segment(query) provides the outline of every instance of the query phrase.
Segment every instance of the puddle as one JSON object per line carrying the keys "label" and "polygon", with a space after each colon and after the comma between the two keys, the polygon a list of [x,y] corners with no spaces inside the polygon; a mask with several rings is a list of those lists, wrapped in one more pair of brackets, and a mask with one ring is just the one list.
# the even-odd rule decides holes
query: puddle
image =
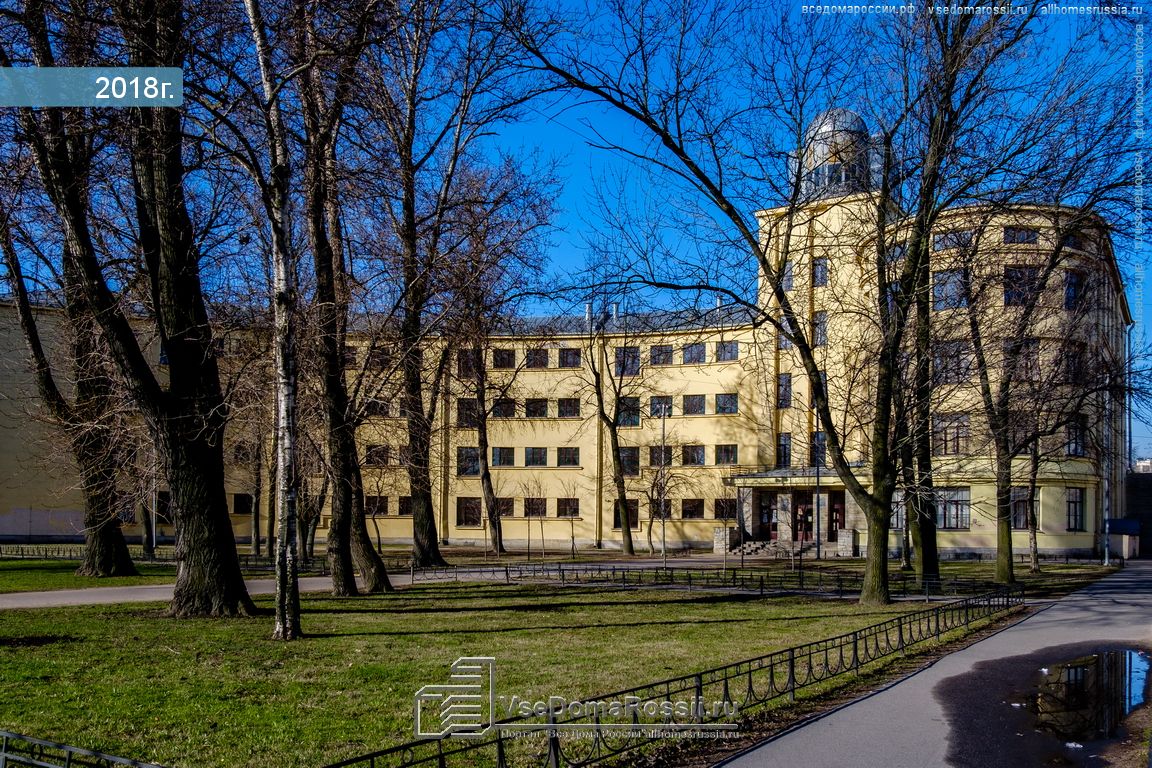
{"label": "puddle", "polygon": [[1147,650],[1122,644],[1084,643],[1048,648],[1029,654],[978,663],[971,672],[942,681],[934,691],[948,718],[948,765],[978,768],[1025,768],[1029,766],[1110,766],[1102,752],[1125,737],[1124,718],[1146,703],[1152,658]]}

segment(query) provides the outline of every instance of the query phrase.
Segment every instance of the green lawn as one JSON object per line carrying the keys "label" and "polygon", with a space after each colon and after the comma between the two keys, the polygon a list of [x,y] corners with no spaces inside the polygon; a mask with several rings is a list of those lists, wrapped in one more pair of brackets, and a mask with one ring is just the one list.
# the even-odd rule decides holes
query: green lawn
{"label": "green lawn", "polygon": [[74,575],[80,562],[73,560],[46,560],[0,559],[0,593],[43,591],[97,587],[171,583],[175,580],[175,569],[173,565],[153,564],[136,564],[141,575],[132,577],[98,578]]}
{"label": "green lawn", "polygon": [[412,739],[412,695],[422,684],[445,682],[450,662],[463,655],[495,655],[499,688],[521,694],[578,697],[608,692],[748,657],[875,623],[896,611],[922,608],[914,604],[867,611],[851,602],[756,598],[671,591],[438,584],[417,586],[392,596],[346,599],[318,596],[304,599],[306,640],[289,644],[270,641],[270,618],[175,621],[158,617],[158,606],[122,606],[3,612],[0,625],[0,728],[126,756],[179,766],[313,766]]}

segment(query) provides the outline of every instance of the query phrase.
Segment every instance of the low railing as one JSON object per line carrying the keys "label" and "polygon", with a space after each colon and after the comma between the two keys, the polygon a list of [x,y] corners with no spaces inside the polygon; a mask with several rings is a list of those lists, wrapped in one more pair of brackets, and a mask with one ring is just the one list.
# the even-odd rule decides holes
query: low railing
{"label": "low railing", "polygon": [[691,736],[711,737],[731,728],[748,711],[776,701],[794,700],[800,691],[862,669],[915,645],[1020,608],[1025,603],[1021,587],[1010,587],[893,618],[853,632],[703,671],[584,700],[545,707],[547,711],[497,720],[479,738],[427,738],[335,763],[325,768],[399,768],[403,766],[433,766],[437,768],[543,766],[550,768],[587,766],[665,738]]}
{"label": "low railing", "polygon": [[135,768],[164,768],[155,764],[141,762],[46,740],[35,738],[0,730],[0,768],[11,766],[36,766],[40,768],[111,768],[115,766],[129,766]]}

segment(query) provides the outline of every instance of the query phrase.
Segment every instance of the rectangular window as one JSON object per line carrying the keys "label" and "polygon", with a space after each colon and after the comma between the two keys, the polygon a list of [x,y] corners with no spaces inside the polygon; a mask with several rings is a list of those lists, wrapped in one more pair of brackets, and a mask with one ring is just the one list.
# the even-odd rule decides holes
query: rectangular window
{"label": "rectangular window", "polygon": [[810,466],[817,466],[822,467],[826,465],[826,434],[822,431],[816,431],[811,433],[810,451]]}
{"label": "rectangular window", "polygon": [[399,516],[411,516],[412,514],[411,496],[400,496],[398,499],[397,512]]}
{"label": "rectangular window", "polygon": [[723,415],[732,415],[739,413],[739,398],[737,393],[723,393],[715,395],[715,413]]}
{"label": "rectangular window", "polygon": [[1085,345],[1067,340],[1064,351],[1064,382],[1070,384],[1079,384],[1084,381],[1088,370]]}
{"label": "rectangular window", "polygon": [[703,466],[705,463],[705,447],[702,445],[686,445],[682,447],[682,464],[685,466]]}
{"label": "rectangular window", "polygon": [[737,503],[735,499],[721,499],[719,498],[714,500],[714,517],[718,520],[733,520],[737,519]]}
{"label": "rectangular window", "polygon": [[1085,250],[1083,238],[1077,233],[1067,233],[1061,237],[1061,245],[1066,248],[1070,248],[1083,251]]}
{"label": "rectangular window", "polygon": [[673,364],[673,349],[672,345],[653,345],[650,349],[650,361],[653,366],[666,366]]}
{"label": "rectangular window", "polygon": [[795,328],[785,316],[784,318],[778,318],[779,324],[777,331],[777,350],[791,350],[794,346],[792,339],[793,334],[789,332]]}
{"label": "rectangular window", "polygon": [[580,506],[578,498],[557,498],[557,517],[564,518],[572,518],[579,517],[580,513]]}
{"label": "rectangular window", "polygon": [[957,487],[955,488],[937,488],[935,492],[937,525],[941,529],[968,529],[970,525],[970,489],[966,487]]}
{"label": "rectangular window", "polygon": [[364,497],[365,511],[366,516],[371,517],[379,517],[388,515],[388,496],[367,495]]}
{"label": "rectangular window", "polygon": [[492,418],[514,418],[516,415],[516,400],[512,398],[498,398],[493,401],[491,412]]}
{"label": "rectangular window", "polygon": [[970,343],[965,340],[938,341],[933,347],[933,356],[932,379],[934,384],[954,384],[966,382],[971,376],[973,369],[973,355]]}
{"label": "rectangular window", "polygon": [[1010,505],[1011,513],[1011,524],[1013,529],[1024,530],[1029,527],[1029,508],[1038,515],[1039,509],[1039,488],[1035,489],[1037,496],[1029,506],[1028,502],[1028,487],[1022,486],[1020,487],[1012,487],[1010,491],[1011,497]]}
{"label": "rectangular window", "polygon": [[827,344],[828,332],[828,317],[826,311],[818,311],[813,314],[813,325],[812,329],[813,341],[813,346],[819,347]]}
{"label": "rectangular window", "polygon": [[514,517],[514,499],[509,497],[498,497],[496,500],[496,515],[499,517]]}
{"label": "rectangular window", "polygon": [[477,527],[481,526],[482,514],[481,498],[477,497],[457,497],[456,512],[456,525],[459,527]]}
{"label": "rectangular window", "polygon": [[346,367],[355,367],[357,364],[357,348],[352,345],[344,345],[343,350],[343,360]]}
{"label": "rectangular window", "polygon": [[530,418],[546,418],[548,414],[548,400],[543,398],[530,398],[525,400],[525,417]]}
{"label": "rectangular window", "polygon": [[617,416],[616,420],[617,426],[624,427],[636,427],[640,426],[641,417],[640,400],[638,397],[622,397],[618,399],[617,408]]}
{"label": "rectangular window", "polygon": [[636,476],[640,474],[640,452],[638,447],[620,447],[618,451],[618,456],[621,473],[626,476]]}
{"label": "rectangular window", "polygon": [[531,497],[524,498],[524,517],[546,517],[547,513],[547,501],[545,498]]}
{"label": "rectangular window", "polygon": [[391,416],[391,401],[383,398],[371,398],[366,401],[364,408],[364,416],[371,418],[375,417],[380,418],[386,418]]}
{"label": "rectangular window", "polygon": [[567,466],[575,467],[580,465],[579,447],[561,447],[557,449],[557,465],[562,467]]}
{"label": "rectangular window", "polygon": [[[638,499],[625,499],[624,504],[628,521],[628,527],[636,530],[639,526],[639,504]],[[620,504],[617,500],[613,505],[613,527],[617,529],[621,528]]]}
{"label": "rectangular window", "polygon": [[253,495],[245,493],[233,493],[232,514],[239,516],[249,516],[252,514],[253,502]]}
{"label": "rectangular window", "polygon": [[671,446],[650,446],[649,450],[650,456],[650,465],[654,467],[671,466],[673,450]]}
{"label": "rectangular window", "polygon": [[1040,292],[1040,281],[1041,271],[1038,267],[1024,266],[1004,266],[1004,306],[1022,307],[1034,304]]}
{"label": "rectangular window", "polygon": [[974,232],[971,230],[958,231],[960,230],[935,234],[933,238],[933,250],[938,251],[959,248],[970,248],[974,239]]}
{"label": "rectangular window", "polygon": [[478,420],[478,406],[476,398],[457,398],[457,426],[461,428],[476,428]]}
{"label": "rectangular window", "polygon": [[557,414],[559,418],[578,418],[580,415],[580,400],[577,398],[560,398],[557,402]]}
{"label": "rectangular window", "polygon": [[364,465],[372,467],[381,467],[388,466],[391,462],[391,450],[389,445],[370,444],[366,447],[364,457]]}
{"label": "rectangular window", "polygon": [[474,377],[479,366],[480,360],[480,350],[475,348],[457,350],[457,375],[461,378],[469,378]]}
{"label": "rectangular window", "polygon": [[525,447],[525,466],[547,466],[548,449],[545,447]]}
{"label": "rectangular window", "polygon": [[681,499],[681,519],[704,519],[704,499]]}
{"label": "rectangular window", "polygon": [[812,261],[812,283],[813,287],[824,287],[828,284],[829,262],[828,257],[815,257]]}
{"label": "rectangular window", "polygon": [[474,476],[479,475],[479,449],[476,447],[470,447],[462,446],[457,448],[457,476]]}
{"label": "rectangular window", "polygon": [[406,444],[399,446],[398,451],[397,450],[398,461],[401,466],[408,466],[412,464],[412,455],[410,446]]}
{"label": "rectangular window", "polygon": [[548,367],[550,359],[549,350],[545,349],[528,349],[525,353],[525,367],[531,369],[542,369]]}
{"label": "rectangular window", "polygon": [[652,500],[649,505],[650,517],[653,519],[664,519],[666,520],[671,518],[671,500],[667,499]]}
{"label": "rectangular window", "polygon": [[1086,531],[1085,499],[1085,489],[1077,487],[1066,487],[1067,509],[1067,531]]}
{"label": "rectangular window", "polygon": [[577,348],[573,349],[566,348],[559,350],[559,358],[558,367],[563,368],[578,368],[581,364],[581,350]]}
{"label": "rectangular window", "polygon": [[640,347],[636,346],[627,346],[615,348],[615,366],[616,376],[621,377],[639,376],[641,364]]}
{"label": "rectangular window", "polygon": [[933,426],[933,454],[939,456],[967,454],[970,434],[969,421],[969,414],[945,413],[935,415],[932,422]]}
{"label": "rectangular window", "polygon": [[777,375],[776,398],[776,408],[792,408],[792,375],[789,373],[782,373]]}
{"label": "rectangular window", "polygon": [[1087,455],[1087,419],[1082,415],[1075,415],[1066,428],[1066,454],[1071,457],[1083,457]]}
{"label": "rectangular window", "polygon": [[893,264],[902,260],[906,257],[907,251],[907,245],[903,242],[892,244],[887,250],[885,257],[887,263]]}
{"label": "rectangular window", "polygon": [[776,468],[787,468],[791,467],[792,461],[792,435],[789,433],[779,433],[777,437],[775,463]]}
{"label": "rectangular window", "polygon": [[1064,274],[1064,308],[1067,310],[1074,310],[1079,309],[1082,303],[1085,291],[1085,277],[1084,273],[1072,270],[1066,270]]}
{"label": "rectangular window", "polygon": [[393,359],[392,350],[375,346],[370,348],[367,354],[367,364],[369,368],[377,370],[384,370],[391,367]]}
{"label": "rectangular window", "polygon": [[715,446],[715,465],[734,465],[738,463],[738,446],[735,444],[721,444]]}
{"label": "rectangular window", "polygon": [[705,412],[705,395],[683,395],[682,408],[684,415],[703,415]]}
{"label": "rectangular window", "polygon": [[493,369],[513,369],[516,365],[516,359],[515,350],[511,349],[493,349]]}
{"label": "rectangular window", "polygon": [[691,343],[683,346],[682,351],[682,357],[684,365],[693,364],[701,364],[705,363],[706,357],[706,349],[704,343]]}
{"label": "rectangular window", "polygon": [[672,396],[652,396],[650,399],[650,407],[649,411],[652,418],[672,417]]}
{"label": "rectangular window", "polygon": [[1039,230],[1029,227],[1024,227],[1006,226],[1003,230],[1003,242],[1006,244],[1038,244]]}
{"label": "rectangular window", "polygon": [[1040,349],[1039,340],[1034,338],[1024,338],[1004,341],[1003,348],[1005,374],[1010,375],[1012,380],[1017,382],[1030,381],[1038,381],[1040,377]]}
{"label": "rectangular window", "polygon": [[967,286],[968,280],[967,271],[963,269],[942,270],[933,274],[933,309],[938,311],[966,307],[968,303],[968,291]]}
{"label": "rectangular window", "polygon": [[783,291],[792,291],[794,286],[793,263],[789,260],[784,262],[781,277],[781,287]]}
{"label": "rectangular window", "polygon": [[493,447],[491,450],[492,454],[491,465],[494,467],[510,467],[515,465],[515,449],[512,447]]}
{"label": "rectangular window", "polygon": [[716,343],[716,362],[728,362],[738,360],[739,356],[739,343],[736,341],[721,341]]}

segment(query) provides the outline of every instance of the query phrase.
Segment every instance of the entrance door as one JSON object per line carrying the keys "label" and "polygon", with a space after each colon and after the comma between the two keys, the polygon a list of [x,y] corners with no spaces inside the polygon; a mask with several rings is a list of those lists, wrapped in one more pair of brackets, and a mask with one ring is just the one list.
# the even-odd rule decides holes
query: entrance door
{"label": "entrance door", "polygon": [[844,528],[846,523],[845,512],[845,491],[830,491],[828,494],[828,502],[829,506],[828,515],[827,537],[829,542],[836,542],[838,539],[838,530]]}
{"label": "entrance door", "polygon": [[812,493],[808,491],[795,491],[793,495],[792,503],[793,515],[792,519],[793,541],[809,542],[813,540]]}

